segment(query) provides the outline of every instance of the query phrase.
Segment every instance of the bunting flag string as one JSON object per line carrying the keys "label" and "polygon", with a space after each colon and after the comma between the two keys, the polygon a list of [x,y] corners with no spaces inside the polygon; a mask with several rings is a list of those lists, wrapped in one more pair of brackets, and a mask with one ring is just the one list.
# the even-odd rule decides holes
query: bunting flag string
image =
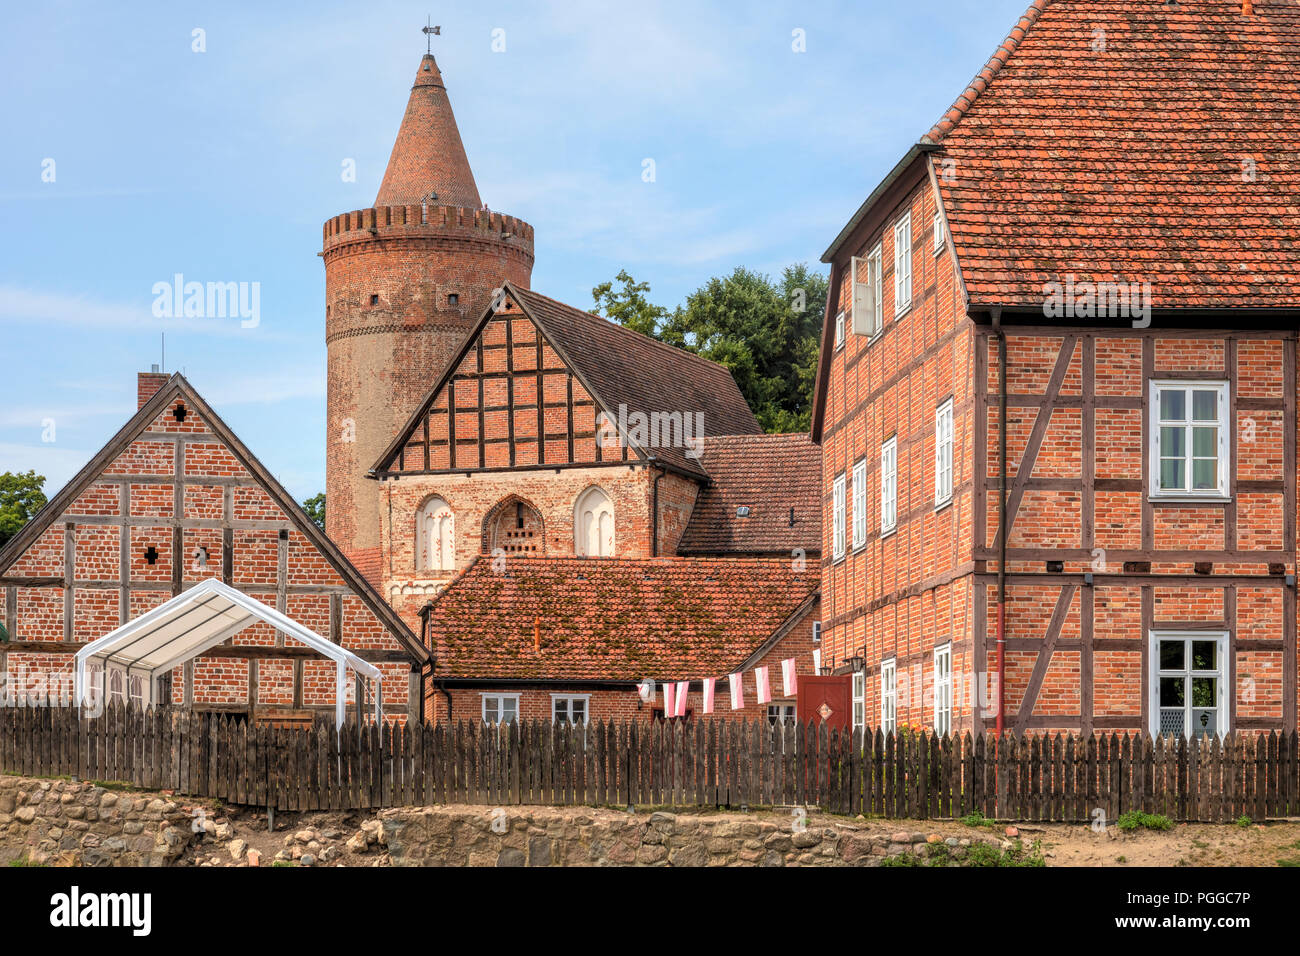
{"label": "bunting flag string", "polygon": [[728,680],[731,699],[731,710],[738,711],[744,709],[744,697],[742,679],[742,674],[739,672],[729,674]]}
{"label": "bunting flag string", "polygon": [[676,686],[676,703],[677,707],[673,716],[682,717],[686,717],[686,708],[689,690],[690,681],[679,681]]}
{"label": "bunting flag string", "polygon": [[655,695],[655,685],[653,680],[645,679],[637,683],[637,689],[640,700],[644,703],[648,703],[652,702]]}
{"label": "bunting flag string", "polygon": [[814,675],[819,675],[821,672],[821,650],[819,648],[812,651],[813,661],[813,669]]}
{"label": "bunting flag string", "polygon": [[715,678],[703,678],[702,701],[702,713],[707,715],[714,712]]}
{"label": "bunting flag string", "polygon": [[665,681],[663,685],[663,692],[664,706],[663,710],[665,718],[675,717],[676,709],[675,693],[676,687],[672,682]]}
{"label": "bunting flag string", "polygon": [[757,703],[761,705],[770,703],[771,699],[769,676],[769,668],[765,666],[754,667],[754,672],[755,677],[757,694]]}

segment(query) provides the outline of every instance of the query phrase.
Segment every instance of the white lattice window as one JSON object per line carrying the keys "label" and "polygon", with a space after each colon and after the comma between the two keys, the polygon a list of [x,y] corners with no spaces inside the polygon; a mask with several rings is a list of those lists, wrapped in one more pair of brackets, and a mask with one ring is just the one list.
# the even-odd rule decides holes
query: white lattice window
{"label": "white lattice window", "polygon": [[833,484],[833,556],[837,559],[842,558],[845,553],[845,476],[841,474],[835,477]]}
{"label": "white lattice window", "polygon": [[865,543],[866,533],[866,460],[861,460],[854,465],[852,483],[852,505],[853,519],[852,544],[855,549],[860,547]]}
{"label": "white lattice window", "polygon": [[894,227],[895,276],[895,316],[899,316],[909,309],[912,301],[912,244],[910,212],[907,212]]}
{"label": "white lattice window", "polygon": [[611,557],[615,556],[615,516],[611,500],[601,488],[592,486],[579,497],[575,507],[575,553],[586,556]]}
{"label": "white lattice window", "polygon": [[1152,381],[1150,411],[1154,418],[1148,431],[1150,443],[1151,494],[1159,496],[1227,497],[1229,493],[1229,451],[1228,386],[1226,382],[1166,382]]}
{"label": "white lattice window", "polygon": [[482,718],[484,723],[491,724],[514,722],[518,720],[519,710],[519,694],[483,694],[482,699]]}
{"label": "white lattice window", "polygon": [[589,695],[552,695],[552,718],[555,723],[587,723],[589,719]]}
{"label": "white lattice window", "polygon": [[438,496],[432,496],[421,505],[417,518],[417,533],[416,566],[419,571],[446,572],[455,570],[455,521],[453,512],[445,500]]}
{"label": "white lattice window", "polygon": [[880,462],[881,500],[881,532],[886,533],[895,529],[897,521],[897,438],[891,438],[882,445]]}
{"label": "white lattice window", "polygon": [[933,251],[937,254],[944,248],[944,229],[943,220],[941,214],[936,211],[933,217],[932,222]]}
{"label": "white lattice window", "polygon": [[896,681],[896,660],[890,659],[882,663],[880,680],[881,694],[881,730],[887,734],[895,731],[897,726],[896,721],[897,690]]}
{"label": "white lattice window", "polygon": [[852,675],[852,713],[853,729],[865,728],[865,672],[858,671]]}
{"label": "white lattice window", "polygon": [[933,686],[934,702],[934,729],[937,735],[950,734],[952,726],[952,649],[950,644],[935,649],[933,657],[934,665],[934,681]]}
{"label": "white lattice window", "polygon": [[1151,733],[1160,735],[1189,737],[1204,735],[1222,735],[1228,733],[1227,680],[1227,634],[1220,632],[1153,632],[1151,636],[1152,682]]}
{"label": "white lattice window", "polygon": [[951,499],[953,492],[953,453],[954,449],[953,430],[953,403],[950,398],[938,407],[935,418],[935,499],[936,505],[945,503]]}
{"label": "white lattice window", "polygon": [[835,321],[835,340],[834,344],[836,349],[842,348],[845,340],[845,331],[846,319],[844,311],[840,311],[836,316]]}

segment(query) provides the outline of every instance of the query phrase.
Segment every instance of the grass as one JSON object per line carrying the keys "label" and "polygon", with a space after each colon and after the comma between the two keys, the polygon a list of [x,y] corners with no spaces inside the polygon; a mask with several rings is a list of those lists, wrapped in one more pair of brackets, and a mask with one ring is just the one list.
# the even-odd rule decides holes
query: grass
{"label": "grass", "polygon": [[945,844],[930,844],[927,858],[923,859],[912,853],[904,853],[882,859],[880,866],[912,868],[921,867],[944,867],[964,865],[974,867],[1044,867],[1045,862],[1038,842],[1027,848],[1018,842],[1006,849],[980,842],[969,847],[963,860],[955,859]]}
{"label": "grass", "polygon": [[977,828],[989,827],[995,825],[995,821],[984,816],[981,812],[975,811],[960,819],[958,822],[968,827]]}
{"label": "grass", "polygon": [[1150,814],[1140,811],[1131,811],[1120,815],[1117,825],[1121,831],[1130,832],[1140,829],[1147,829],[1159,831],[1167,831],[1173,828],[1173,823],[1168,817],[1158,814]]}
{"label": "grass", "polygon": [[271,863],[271,867],[296,867],[300,865],[296,861],[284,860],[276,860]]}
{"label": "grass", "polygon": [[1248,816],[1244,814],[1234,821],[1234,825],[1241,828],[1247,828],[1253,825],[1253,820]]}
{"label": "grass", "polygon": [[1279,858],[1276,862],[1277,867],[1300,867],[1300,858]]}
{"label": "grass", "polygon": [[10,867],[46,867],[48,864],[36,863],[26,858],[16,858],[8,861],[7,866]]}

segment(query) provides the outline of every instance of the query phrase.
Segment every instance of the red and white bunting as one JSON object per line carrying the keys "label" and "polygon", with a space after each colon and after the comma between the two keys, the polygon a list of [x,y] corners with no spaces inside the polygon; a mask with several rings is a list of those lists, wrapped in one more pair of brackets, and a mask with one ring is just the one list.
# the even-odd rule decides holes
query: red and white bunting
{"label": "red and white bunting", "polygon": [[679,681],[676,686],[676,709],[674,716],[681,717],[685,717],[689,690],[690,681]]}
{"label": "red and white bunting", "polygon": [[672,682],[665,681],[663,685],[664,709],[664,718],[670,718],[675,716],[676,708],[675,692],[676,688]]}
{"label": "red and white bunting", "polygon": [[783,685],[783,695],[787,697],[797,696],[797,686],[796,663],[794,658],[783,660],[781,664]]}
{"label": "red and white bunting", "polygon": [[637,688],[640,700],[645,703],[650,703],[654,696],[654,681],[650,679],[645,679],[638,683]]}
{"label": "red and white bunting", "polygon": [[742,678],[742,672],[730,673],[728,678],[731,701],[731,709],[738,712],[744,708],[744,696]]}
{"label": "red and white bunting", "polygon": [[702,682],[703,686],[702,695],[702,713],[707,715],[714,712],[715,678],[704,678]]}
{"label": "red and white bunting", "polygon": [[812,652],[814,674],[821,674],[821,649],[814,649]]}
{"label": "red and white bunting", "polygon": [[766,665],[754,668],[757,693],[757,703],[761,705],[770,703],[771,699],[769,676],[769,669]]}

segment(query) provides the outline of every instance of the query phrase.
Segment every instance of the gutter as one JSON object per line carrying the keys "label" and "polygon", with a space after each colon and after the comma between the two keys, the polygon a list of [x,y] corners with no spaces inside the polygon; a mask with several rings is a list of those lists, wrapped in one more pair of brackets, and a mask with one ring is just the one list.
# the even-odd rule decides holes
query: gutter
{"label": "gutter", "polygon": [[873,205],[903,174],[919,156],[939,151],[942,147],[936,143],[918,142],[913,145],[903,157],[878,185],[862,204],[821,257],[821,263],[830,263],[841,246],[865,218]]}

